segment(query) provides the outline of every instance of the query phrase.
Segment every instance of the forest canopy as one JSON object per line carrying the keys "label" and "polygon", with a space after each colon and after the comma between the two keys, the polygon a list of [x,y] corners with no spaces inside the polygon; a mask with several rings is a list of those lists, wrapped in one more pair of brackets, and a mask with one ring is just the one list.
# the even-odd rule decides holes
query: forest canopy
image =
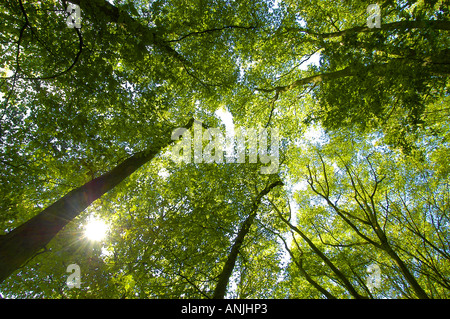
{"label": "forest canopy", "polygon": [[[0,5],[0,294],[4,298],[226,298],[376,299],[450,298],[450,143],[450,103],[449,89],[450,61],[450,6],[447,1],[428,0],[384,1],[377,3],[380,25],[370,25],[372,1],[234,0],[4,0]],[[68,281],[73,269],[80,271],[76,284]],[[174,149],[186,160],[174,160]]]}

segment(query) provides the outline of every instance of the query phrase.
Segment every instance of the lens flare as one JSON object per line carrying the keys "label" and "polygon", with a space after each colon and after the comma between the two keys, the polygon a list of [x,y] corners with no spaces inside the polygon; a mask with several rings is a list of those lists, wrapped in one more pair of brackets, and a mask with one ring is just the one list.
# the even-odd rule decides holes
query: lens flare
{"label": "lens flare", "polygon": [[106,223],[100,219],[93,217],[91,217],[85,227],[85,236],[90,240],[95,241],[99,241],[103,240],[106,236],[108,229],[108,227]]}

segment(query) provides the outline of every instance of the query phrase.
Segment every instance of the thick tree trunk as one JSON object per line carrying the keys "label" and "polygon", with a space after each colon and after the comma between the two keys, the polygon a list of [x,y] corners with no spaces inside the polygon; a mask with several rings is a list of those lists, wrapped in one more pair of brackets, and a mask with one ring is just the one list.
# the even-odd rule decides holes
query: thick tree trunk
{"label": "thick tree trunk", "polygon": [[240,247],[242,246],[243,241],[249,230],[253,222],[255,216],[255,212],[252,212],[245,220],[242,225],[235,240],[229,255],[225,263],[221,273],[213,295],[213,299],[223,299],[225,296],[228,284],[230,278],[236,262]]}
{"label": "thick tree trunk", "polygon": [[236,262],[238,254],[246,235],[247,235],[257,213],[257,209],[262,198],[264,196],[269,193],[272,189],[278,185],[283,185],[282,181],[276,181],[268,186],[259,193],[256,199],[253,203],[249,216],[244,220],[232,247],[221,273],[213,295],[213,299],[223,299],[225,296],[228,284],[230,278]]}
{"label": "thick tree trunk", "polygon": [[[20,226],[5,235],[0,237],[0,283],[9,276],[29,259],[46,246],[57,233],[67,224],[82,212],[94,201],[113,188],[147,162],[157,155],[162,148],[167,146],[173,142],[170,137],[170,133],[168,133],[167,138],[147,149],[132,156],[108,172],[99,177],[94,179],[80,187],[71,191],[63,197]],[[190,120],[186,128],[190,128],[193,123],[193,119]]]}

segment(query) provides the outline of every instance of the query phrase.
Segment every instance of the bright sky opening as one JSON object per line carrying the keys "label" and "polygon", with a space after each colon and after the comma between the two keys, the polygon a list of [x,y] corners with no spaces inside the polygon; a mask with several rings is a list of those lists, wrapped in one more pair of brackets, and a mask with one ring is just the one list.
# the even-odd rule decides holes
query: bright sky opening
{"label": "bright sky opening", "polygon": [[88,222],[85,227],[85,237],[92,241],[99,241],[103,240],[106,236],[108,229],[108,227],[106,223],[102,220],[94,217],[89,217]]}

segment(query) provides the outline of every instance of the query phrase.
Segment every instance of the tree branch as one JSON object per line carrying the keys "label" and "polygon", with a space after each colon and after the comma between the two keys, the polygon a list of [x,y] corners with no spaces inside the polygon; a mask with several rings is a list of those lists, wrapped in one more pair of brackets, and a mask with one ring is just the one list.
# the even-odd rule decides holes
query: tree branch
{"label": "tree branch", "polygon": [[450,22],[448,21],[426,20],[428,21],[401,21],[389,23],[383,23],[380,28],[370,28],[366,26],[359,26],[339,31],[334,32],[322,33],[313,32],[307,28],[287,28],[286,31],[295,31],[308,34],[316,37],[322,39],[328,39],[343,36],[348,34],[357,33],[366,33],[377,32],[381,30],[385,31],[390,30],[420,29],[429,28],[429,27],[436,30],[450,30]]}
{"label": "tree branch", "polygon": [[184,35],[177,39],[171,40],[166,41],[170,43],[173,42],[178,42],[188,37],[193,36],[220,31],[227,29],[242,29],[249,30],[257,28],[253,26],[248,27],[236,25],[228,25],[230,26],[225,26],[218,28],[214,28],[201,31],[194,31]]}
{"label": "tree branch", "polygon": [[319,256],[324,262],[333,272],[339,279],[343,285],[354,298],[359,299],[367,299],[367,297],[360,295],[353,286],[343,273],[337,268],[329,258],[325,256],[322,252],[303,232],[297,227],[293,225],[283,217],[279,209],[273,202],[269,200],[272,205],[277,213],[280,219],[294,231],[304,240],[317,256]]}

